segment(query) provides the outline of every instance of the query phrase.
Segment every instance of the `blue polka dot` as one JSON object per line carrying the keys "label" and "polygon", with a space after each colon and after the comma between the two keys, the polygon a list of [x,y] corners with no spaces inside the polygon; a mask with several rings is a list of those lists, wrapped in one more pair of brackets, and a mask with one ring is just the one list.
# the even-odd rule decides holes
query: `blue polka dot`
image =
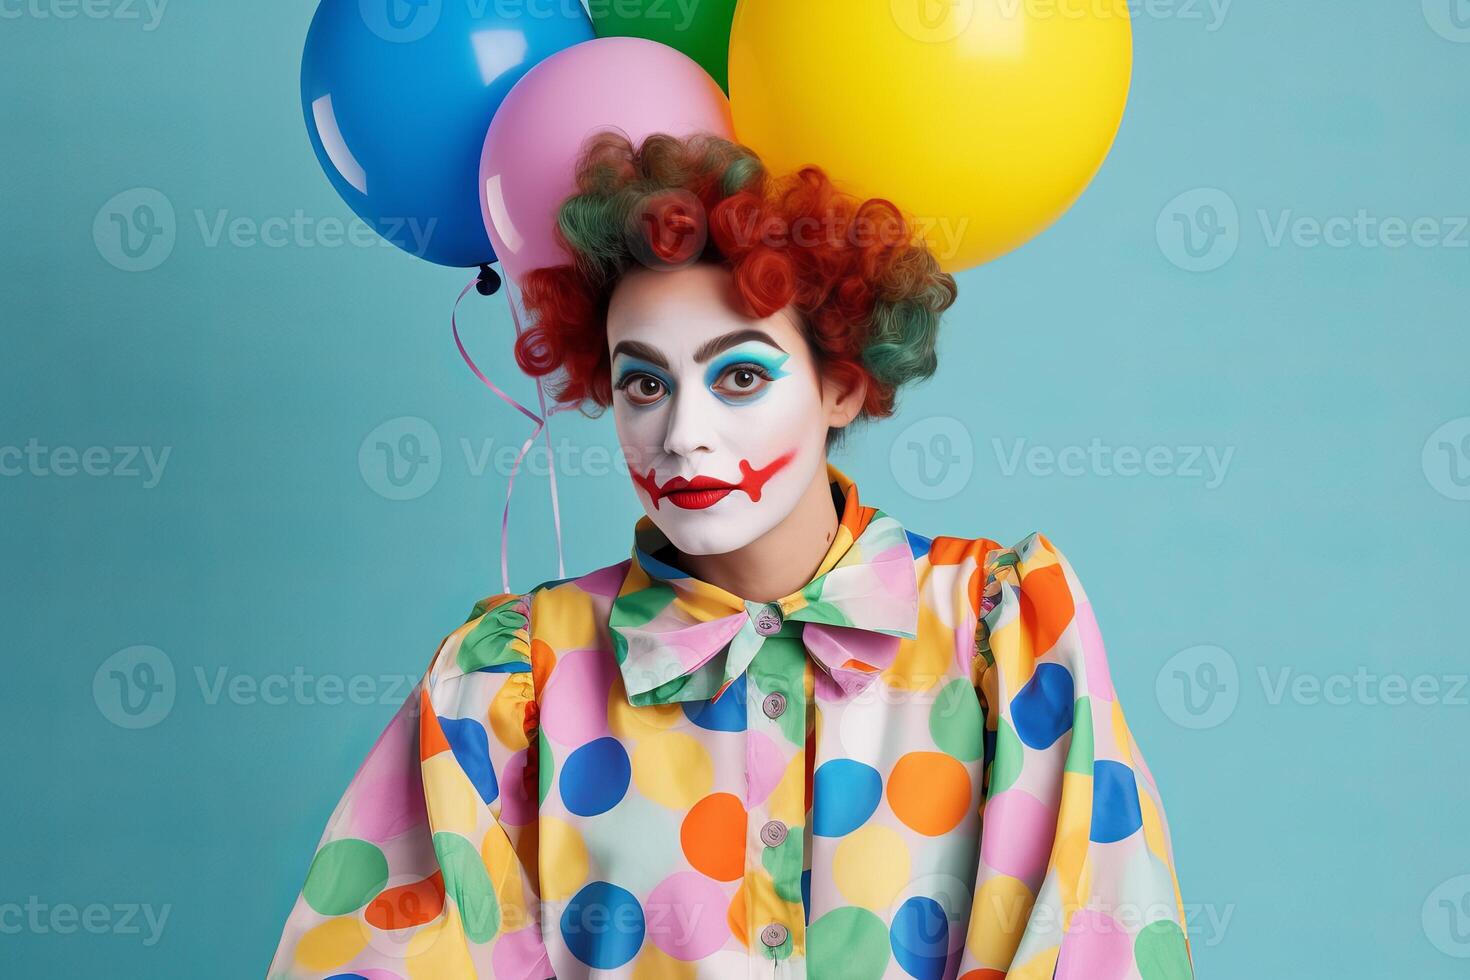
{"label": "blue polka dot", "polygon": [[909,899],[895,913],[890,930],[890,941],[895,959],[905,972],[920,980],[940,980],[944,975],[949,949],[949,922],[941,905],[933,898],[917,896]]}
{"label": "blue polka dot", "polygon": [[1094,763],[1093,805],[1090,838],[1093,842],[1108,843],[1122,840],[1137,831],[1143,825],[1137,787],[1133,771],[1126,765],[1111,760],[1099,760]]}
{"label": "blue polka dot", "polygon": [[881,798],[882,790],[882,779],[879,773],[870,766],[848,759],[835,759],[824,763],[816,770],[813,780],[813,833],[821,836],[834,837],[846,835],[861,826],[874,812]]}
{"label": "blue polka dot", "polygon": [[809,925],[810,923],[811,899],[811,869],[806,869],[802,872],[800,884],[803,904],[804,922]]}
{"label": "blue polka dot", "polygon": [[481,724],[473,719],[453,719],[440,716],[438,720],[455,758],[485,803],[489,804],[498,797],[498,784],[490,756],[487,733]]}
{"label": "blue polka dot", "polygon": [[531,665],[524,661],[510,661],[503,663],[498,663],[476,668],[475,672],[503,673],[526,672],[531,671]]}
{"label": "blue polka dot", "polygon": [[644,914],[636,899],[629,891],[606,881],[594,881],[583,887],[568,904],[560,919],[560,927],[564,943],[578,960],[592,968],[609,970],[619,968],[632,959],[642,945],[645,932]]}
{"label": "blue polka dot", "polygon": [[744,731],[747,723],[746,706],[746,675],[742,674],[733,681],[723,694],[716,700],[701,700],[680,702],[684,712],[691,722],[701,728],[712,731],[735,732]]}
{"label": "blue polka dot", "polygon": [[914,557],[919,558],[928,554],[932,545],[932,538],[923,536],[905,528],[909,546]]}
{"label": "blue polka dot", "polygon": [[1072,727],[1074,712],[1074,683],[1070,672],[1060,664],[1044,663],[1038,665],[1032,677],[1011,702],[1012,717],[1017,735],[1025,745],[1038,749],[1047,748]]}
{"label": "blue polka dot", "polygon": [[575,750],[564,763],[559,778],[561,796],[568,810],[580,816],[594,816],[613,808],[627,792],[631,774],[630,762],[624,747],[613,737],[603,737],[588,743]]}

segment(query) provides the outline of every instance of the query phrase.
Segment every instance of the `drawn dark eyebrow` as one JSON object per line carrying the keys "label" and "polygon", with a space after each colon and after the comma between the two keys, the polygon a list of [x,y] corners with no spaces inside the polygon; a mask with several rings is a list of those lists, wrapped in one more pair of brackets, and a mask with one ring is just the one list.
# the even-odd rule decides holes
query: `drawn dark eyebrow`
{"label": "drawn dark eyebrow", "polygon": [[[784,349],[765,331],[755,328],[744,328],[711,339],[700,346],[693,355],[696,362],[703,363],[725,350],[751,340],[763,342],[785,353]],[[667,370],[671,370],[668,360],[657,348],[639,341],[619,341],[611,351],[611,360],[615,361],[620,354],[638,358]]]}
{"label": "drawn dark eyebrow", "polygon": [[703,363],[725,350],[749,340],[756,340],[769,345],[785,353],[784,349],[766,332],[756,328],[745,328],[711,339],[700,346],[693,355],[696,362]]}
{"label": "drawn dark eyebrow", "polygon": [[625,354],[648,362],[667,370],[671,370],[668,361],[660,351],[648,344],[636,341],[621,341],[612,349],[611,360],[615,361],[619,354]]}

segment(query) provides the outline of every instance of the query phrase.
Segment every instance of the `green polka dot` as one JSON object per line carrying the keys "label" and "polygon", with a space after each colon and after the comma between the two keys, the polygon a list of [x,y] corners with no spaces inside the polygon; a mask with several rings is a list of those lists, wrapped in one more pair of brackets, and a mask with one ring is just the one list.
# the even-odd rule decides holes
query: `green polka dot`
{"label": "green polka dot", "polygon": [[[663,609],[669,605],[676,597],[671,587],[664,585],[651,585],[644,589],[618,597],[613,605],[609,622],[611,626],[641,627],[647,624]],[[611,634],[616,660],[620,665],[626,660],[627,650],[626,640],[618,629],[612,629]]]}
{"label": "green polka dot", "polygon": [[459,911],[465,936],[473,942],[484,943],[495,937],[500,928],[500,911],[498,899],[481,856],[465,837],[455,833],[442,831],[434,835],[433,844],[442,871],[446,894],[453,899]]}
{"label": "green polka dot", "polygon": [[1065,771],[1092,775],[1094,770],[1094,738],[1090,697],[1085,696],[1078,699],[1075,705],[1072,737],[1065,764]]}
{"label": "green polka dot", "polygon": [[776,892],[783,900],[794,903],[802,902],[801,879],[804,850],[804,827],[793,826],[788,829],[788,835],[780,846],[763,848],[762,864],[771,876]]}
{"label": "green polka dot", "polygon": [[993,797],[1011,786],[1019,776],[1024,759],[1025,748],[1008,721],[1003,716],[998,721],[995,755],[991,768],[988,796]]}
{"label": "green polka dot", "polygon": [[937,746],[944,752],[963,761],[973,761],[982,757],[984,748],[983,736],[984,722],[978,699],[971,683],[964,679],[955,679],[942,689],[930,710],[929,721],[930,734]]}
{"label": "green polka dot", "polygon": [[872,912],[863,908],[848,906],[831,910],[809,926],[807,940],[809,974],[814,977],[841,977],[845,980],[879,980],[885,973],[890,961],[888,932],[882,920]]}
{"label": "green polka dot", "polygon": [[543,729],[538,729],[538,753],[537,757],[538,775],[538,798],[539,804],[544,806],[553,783],[555,762],[552,749]]}
{"label": "green polka dot", "polygon": [[[808,656],[799,636],[794,634],[768,636],[748,668],[748,683],[755,684],[757,696],[753,700],[773,692],[781,692],[787,698],[787,709],[773,722],[792,746],[805,746],[807,720],[805,708],[804,677]],[[751,721],[769,725],[772,721],[756,711]]]}
{"label": "green polka dot", "polygon": [[1142,929],[1136,939],[1134,953],[1139,972],[1144,980],[1190,980],[1193,976],[1186,949],[1183,933],[1173,921],[1161,920],[1152,923]]}
{"label": "green polka dot", "polygon": [[318,851],[311,865],[303,889],[303,895],[308,905],[319,914],[332,916],[351,913],[367,904],[382,890],[388,879],[388,863],[380,849],[367,841],[356,839],[342,839],[327,844]]}
{"label": "green polka dot", "polygon": [[525,654],[510,647],[519,632],[527,627],[527,619],[516,600],[507,600],[485,612],[479,603],[475,609],[483,611],[480,621],[461,642],[456,659],[457,664],[463,672],[470,673],[485,667],[521,664],[528,670],[530,666]]}

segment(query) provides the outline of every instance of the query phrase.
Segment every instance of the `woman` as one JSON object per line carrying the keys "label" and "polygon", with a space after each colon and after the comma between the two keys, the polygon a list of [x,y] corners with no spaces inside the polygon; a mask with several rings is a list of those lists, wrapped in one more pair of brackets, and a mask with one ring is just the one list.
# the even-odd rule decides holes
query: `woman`
{"label": "woman", "polygon": [[518,340],[517,361],[532,375],[557,375],[556,397],[594,412],[610,405],[644,514],[635,524],[632,557],[580,577],[485,599],[440,646],[422,682],[379,739],[333,814],[272,966],[278,977],[765,977],[1168,980],[1193,977],[1164,807],[1115,697],[1092,608],[1061,551],[1037,533],[1008,548],[984,537],[922,537],[860,498],[854,481],[827,461],[827,449],[849,424],[891,414],[899,387],[933,374],[937,326],[956,289],[889,202],[847,198],[815,167],[776,181],[747,148],[715,138],[652,137],[636,148],[615,134],[590,141],[558,226],[574,264],[533,272],[522,286],[536,325]]}

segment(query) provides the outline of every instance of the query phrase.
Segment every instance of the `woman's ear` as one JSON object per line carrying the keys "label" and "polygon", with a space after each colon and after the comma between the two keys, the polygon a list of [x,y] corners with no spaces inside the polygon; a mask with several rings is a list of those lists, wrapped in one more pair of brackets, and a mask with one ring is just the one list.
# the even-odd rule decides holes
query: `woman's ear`
{"label": "woman's ear", "polygon": [[865,371],[857,370],[833,370],[829,368],[822,373],[823,404],[829,428],[842,428],[853,422],[862,409],[867,395],[869,381]]}

